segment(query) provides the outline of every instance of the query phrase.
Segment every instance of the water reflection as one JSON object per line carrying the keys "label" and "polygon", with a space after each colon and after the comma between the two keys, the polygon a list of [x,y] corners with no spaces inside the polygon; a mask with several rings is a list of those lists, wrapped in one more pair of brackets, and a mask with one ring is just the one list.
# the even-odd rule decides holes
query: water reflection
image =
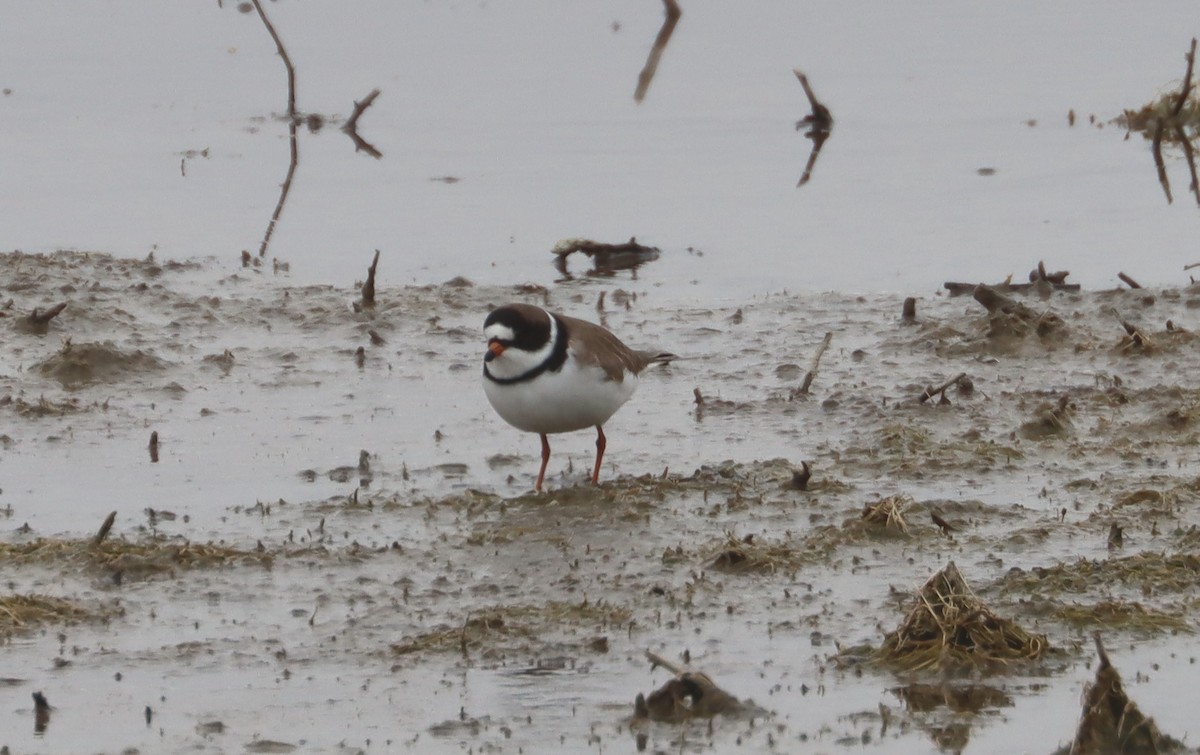
{"label": "water reflection", "polygon": [[806,184],[810,179],[818,157],[825,142],[831,134],[833,123],[833,116],[827,107],[817,99],[804,73],[798,69],[794,69],[794,73],[798,79],[809,101],[811,113],[798,121],[796,125],[797,132],[807,127],[806,137],[812,141],[812,148],[802,175],[797,184],[797,188]]}
{"label": "water reflection", "polygon": [[617,244],[604,243],[585,239],[569,239],[561,242],[552,250],[555,255],[554,265],[564,281],[574,280],[574,276],[568,269],[567,259],[572,253],[579,252],[591,259],[593,267],[583,274],[590,277],[611,277],[620,271],[630,270],[632,279],[637,279],[637,270],[641,265],[659,258],[662,252],[659,248],[642,245],[636,241],[636,237],[631,237],[628,242]]}
{"label": "water reflection", "polygon": [[681,10],[675,0],[663,0],[666,13],[663,24],[653,44],[651,51],[643,68],[638,77],[638,82],[634,97],[636,102],[641,103],[644,98],[656,71],[662,55],[681,16]]}
{"label": "water reflection", "polygon": [[[1199,137],[1195,132],[1200,121],[1200,104],[1194,96],[1192,81],[1197,41],[1193,37],[1189,51],[1186,55],[1186,70],[1181,89],[1176,93],[1169,93],[1135,111],[1127,109],[1117,121],[1127,127],[1126,139],[1135,130],[1152,140],[1152,152],[1159,181],[1169,205],[1173,203],[1173,195],[1163,155],[1163,143],[1179,146],[1183,152],[1190,176],[1189,188],[1200,207],[1200,182],[1197,177],[1194,147],[1191,140]],[[1189,137],[1189,127],[1193,133]]]}

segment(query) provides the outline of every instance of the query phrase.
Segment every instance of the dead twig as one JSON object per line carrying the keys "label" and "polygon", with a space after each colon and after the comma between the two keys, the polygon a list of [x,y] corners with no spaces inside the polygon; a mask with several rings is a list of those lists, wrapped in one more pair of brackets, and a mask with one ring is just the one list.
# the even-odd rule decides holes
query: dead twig
{"label": "dead twig", "polygon": [[67,307],[67,302],[62,302],[43,311],[35,307],[27,318],[27,323],[35,329],[44,328],[48,325],[50,321],[61,313]]}
{"label": "dead twig", "polygon": [[793,69],[793,72],[798,79],[810,104],[811,112],[797,123],[797,131],[807,125],[813,129],[828,131],[832,128],[833,118],[829,109],[817,99],[804,73],[799,69]]}
{"label": "dead twig", "polygon": [[1178,117],[1185,105],[1192,88],[1192,79],[1197,43],[1197,38],[1192,38],[1189,52],[1185,55],[1187,63],[1185,74],[1179,95],[1171,112],[1171,117]]}
{"label": "dead twig", "polygon": [[1125,283],[1132,289],[1139,289],[1143,287],[1139,283],[1123,272],[1118,272],[1118,278]]}
{"label": "dead twig", "polygon": [[253,5],[276,46],[278,52],[284,63],[287,75],[288,87],[287,117],[289,125],[290,158],[289,167],[281,187],[281,192],[259,247],[259,258],[264,257],[286,201],[298,163],[298,131],[299,119],[296,107],[296,71],[281,39],[263,9],[259,0],[252,0]]}
{"label": "dead twig", "polygon": [[830,344],[832,337],[832,332],[827,332],[824,337],[822,342],[814,356],[809,370],[806,374],[800,386],[793,394],[808,394],[812,383],[814,380],[822,357]]}
{"label": "dead twig", "polygon": [[381,92],[376,87],[362,101],[355,101],[354,109],[350,117],[341,129],[351,138],[355,146],[356,152],[362,151],[377,159],[382,158],[382,153],[373,145],[362,138],[357,131],[358,119],[366,109],[370,107]]}
{"label": "dead twig", "polygon": [[675,0],[663,0],[666,15],[662,26],[653,44],[651,51],[643,68],[639,75],[634,97],[635,101],[639,104],[643,101],[655,74],[662,55],[681,16],[681,10]]}
{"label": "dead twig", "polygon": [[944,394],[948,389],[958,384],[967,377],[965,372],[958,374],[938,387],[928,386],[918,399],[919,403],[924,403],[935,396],[941,396],[939,403],[950,403]]}
{"label": "dead twig", "polygon": [[103,522],[97,533],[93,539],[92,546],[96,547],[100,545],[109,533],[114,523],[117,512],[113,510]]}
{"label": "dead twig", "polygon": [[375,249],[373,260],[368,269],[368,274],[366,282],[362,285],[362,306],[366,308],[373,307],[375,303],[375,283],[377,267],[380,256],[380,250]]}

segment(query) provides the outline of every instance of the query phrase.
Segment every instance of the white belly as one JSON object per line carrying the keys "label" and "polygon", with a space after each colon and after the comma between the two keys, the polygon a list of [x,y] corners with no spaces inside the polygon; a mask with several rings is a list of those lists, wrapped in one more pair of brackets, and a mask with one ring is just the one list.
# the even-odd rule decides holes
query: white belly
{"label": "white belly", "polygon": [[483,380],[485,392],[494,409],[508,423],[523,431],[549,434],[573,431],[604,424],[630,397],[636,389],[637,377],[627,371],[623,381],[609,380],[602,369],[592,366],[578,367],[574,359],[568,358],[560,371],[542,373],[532,381],[509,384],[498,384],[484,376]]}

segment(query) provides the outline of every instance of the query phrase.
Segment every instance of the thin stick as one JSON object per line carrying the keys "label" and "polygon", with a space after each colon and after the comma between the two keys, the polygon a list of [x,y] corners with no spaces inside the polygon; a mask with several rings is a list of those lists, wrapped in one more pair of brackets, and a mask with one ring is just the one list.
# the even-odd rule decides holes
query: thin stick
{"label": "thin stick", "polygon": [[1169,204],[1173,204],[1173,199],[1162,153],[1162,139],[1164,128],[1164,122],[1159,119],[1152,143],[1152,151],[1156,167],[1159,180],[1163,188]]}
{"label": "thin stick", "polygon": [[1192,86],[1191,82],[1197,44],[1197,38],[1192,38],[1190,49],[1186,56],[1187,63],[1185,75],[1180,93],[1171,113],[1172,117],[1178,116],[1185,105]]}
{"label": "thin stick", "polygon": [[645,651],[646,658],[651,662],[652,666],[659,666],[665,668],[673,674],[678,676],[686,671],[686,668],[675,663],[649,650]]}
{"label": "thin stick", "polygon": [[940,394],[944,396],[945,391],[966,377],[966,373],[959,373],[959,374],[937,387],[928,386],[919,398],[919,402],[923,403],[935,396]]}
{"label": "thin stick", "polygon": [[92,547],[99,546],[109,533],[114,523],[117,512],[113,510],[105,519],[93,540]]}
{"label": "thin stick", "polygon": [[343,132],[350,136],[355,145],[356,151],[363,151],[377,159],[382,158],[382,153],[373,145],[362,138],[357,132],[357,122],[362,113],[371,105],[381,92],[376,87],[362,101],[355,101],[354,109],[350,117],[342,128]]}
{"label": "thin stick", "polygon": [[643,68],[638,77],[638,82],[634,96],[636,103],[641,103],[645,97],[666,46],[681,16],[681,10],[675,0],[663,0],[666,14],[663,24],[653,44],[652,49]]}
{"label": "thin stick", "polygon": [[273,212],[259,250],[259,257],[265,257],[268,246],[285,204],[298,164],[298,137],[297,132],[298,122],[293,118],[289,123],[290,153],[289,167],[281,187],[281,192]]}
{"label": "thin stick", "polygon": [[1200,178],[1198,178],[1194,150],[1190,141],[1187,137],[1181,125],[1176,125],[1174,129],[1177,138],[1183,149],[1189,170],[1191,181],[1189,188],[1197,198],[1198,205],[1200,205]]}
{"label": "thin stick", "polygon": [[376,249],[374,255],[373,260],[368,269],[368,274],[367,279],[362,288],[362,302],[364,307],[372,307],[375,303],[375,285],[376,271],[380,256],[380,251]]}
{"label": "thin stick", "polygon": [[1123,272],[1118,272],[1118,278],[1125,283],[1132,289],[1139,289],[1143,287],[1139,283]]}
{"label": "thin stick", "polygon": [[831,342],[832,336],[832,332],[827,332],[812,361],[810,369],[806,374],[797,393],[807,394],[816,375],[821,358]]}

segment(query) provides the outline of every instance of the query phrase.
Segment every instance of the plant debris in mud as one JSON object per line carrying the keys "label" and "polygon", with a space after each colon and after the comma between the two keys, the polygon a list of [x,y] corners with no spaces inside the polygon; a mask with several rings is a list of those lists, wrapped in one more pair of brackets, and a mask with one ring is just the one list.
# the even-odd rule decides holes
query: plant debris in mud
{"label": "plant debris in mud", "polygon": [[154,538],[138,542],[111,540],[96,542],[95,538],[80,540],[40,539],[26,543],[0,543],[0,562],[12,565],[43,564],[52,563],[58,565],[71,564],[111,574],[116,578],[147,577],[180,569],[213,568],[249,563],[270,566],[274,557],[266,551],[247,551],[218,545],[171,541]]}
{"label": "plant debris in mud", "polygon": [[988,671],[1005,668],[1014,663],[1039,660],[1049,648],[1045,635],[1029,634],[1014,622],[996,615],[973,592],[952,561],[927,581],[917,593],[915,603],[900,627],[887,635],[875,656],[877,662],[893,669],[908,672],[924,670],[957,671],[976,669]]}
{"label": "plant debris in mud", "polygon": [[102,620],[110,616],[108,612],[86,608],[77,603],[59,598],[42,595],[26,594],[12,594],[0,596],[0,640],[20,632],[31,631],[41,625],[54,623],[60,624]]}
{"label": "plant debris in mud", "polygon": [[1072,563],[1028,570],[1014,569],[999,581],[998,585],[1005,591],[1020,591],[1032,594],[1063,593],[1079,594],[1105,589],[1117,584],[1141,589],[1143,593],[1180,592],[1193,590],[1200,575],[1200,557],[1188,554],[1169,555],[1147,552],[1124,557],[1099,560],[1080,559]]}
{"label": "plant debris in mud", "polygon": [[718,686],[707,673],[676,664],[648,650],[646,656],[653,666],[661,666],[672,673],[673,677],[647,696],[639,693],[635,699],[634,714],[635,719],[646,719],[657,722],[677,723],[694,718],[711,718],[717,715],[757,715],[765,713],[752,704],[744,703]]}
{"label": "plant debris in mud", "polygon": [[[473,652],[482,652],[486,657],[502,651],[511,642],[524,642],[541,638],[548,643],[550,635],[565,630],[575,634],[581,629],[602,632],[617,628],[629,621],[631,614],[628,610],[601,602],[588,603],[585,599],[582,603],[551,602],[541,605],[496,606],[469,614],[463,624],[457,627],[445,626],[404,639],[391,645],[392,653],[403,656],[419,653],[436,653],[457,650],[467,657]],[[607,639],[594,634],[575,645],[597,652],[606,652]]]}
{"label": "plant debris in mud", "polygon": [[37,365],[37,371],[62,383],[65,388],[85,383],[118,380],[130,374],[164,369],[165,364],[161,359],[140,350],[128,351],[123,350],[111,342],[73,344],[68,340],[60,351]]}
{"label": "plant debris in mud", "polygon": [[1096,633],[1094,637],[1098,655],[1098,663],[1094,680],[1085,690],[1082,715],[1072,744],[1057,751],[1055,755],[1153,755],[1184,750],[1183,743],[1161,733],[1153,720],[1145,716],[1125,692],[1121,677],[1106,654],[1100,635]]}

